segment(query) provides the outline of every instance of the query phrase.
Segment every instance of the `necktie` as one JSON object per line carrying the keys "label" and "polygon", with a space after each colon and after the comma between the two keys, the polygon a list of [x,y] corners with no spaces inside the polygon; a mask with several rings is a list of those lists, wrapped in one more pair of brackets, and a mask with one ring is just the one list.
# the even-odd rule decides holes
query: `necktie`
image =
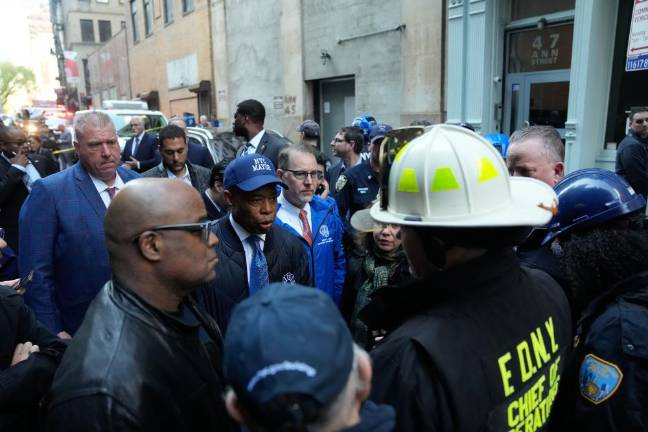
{"label": "necktie", "polygon": [[302,209],[299,213],[299,217],[302,224],[303,230],[302,235],[306,240],[311,247],[313,243],[313,237],[309,222],[307,216],[306,211]]}
{"label": "necktie", "polygon": [[116,193],[117,189],[115,186],[114,186],[104,189],[108,192],[110,199],[110,201],[112,201]]}
{"label": "necktie", "polygon": [[133,143],[131,155],[133,157],[135,157],[136,150],[138,146],[139,142],[139,137],[135,137]]}
{"label": "necktie", "polygon": [[269,284],[269,279],[267,262],[260,245],[261,239],[255,235],[251,235],[245,240],[253,247],[253,252],[250,269],[249,282],[249,290],[250,296],[255,294],[255,293]]}

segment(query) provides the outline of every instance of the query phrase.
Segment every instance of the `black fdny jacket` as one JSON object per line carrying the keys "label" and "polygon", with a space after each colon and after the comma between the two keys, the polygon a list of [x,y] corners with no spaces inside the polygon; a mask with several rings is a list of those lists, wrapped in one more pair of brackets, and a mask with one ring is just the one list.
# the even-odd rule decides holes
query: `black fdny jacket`
{"label": "black fdny jacket", "polygon": [[133,292],[109,281],[99,293],[91,305],[81,326],[76,333],[56,374],[50,393],[47,419],[49,430],[71,432],[143,430],[148,431],[231,430],[231,421],[226,413],[222,397],[223,387],[219,372],[220,365],[211,357],[199,339],[200,321],[184,307],[182,316],[167,314],[149,305]]}
{"label": "black fdny jacket", "polygon": [[569,366],[560,395],[561,420],[560,425],[562,430],[611,431],[648,431],[648,271],[639,274],[619,284],[590,303],[579,319],[576,333],[574,359]]}
{"label": "black fdny jacket", "polygon": [[[215,226],[214,231],[219,240],[218,244],[215,248],[219,258],[219,263],[216,269],[216,278],[209,283],[206,289],[201,289],[198,297],[199,301],[210,315],[216,318],[220,326],[225,329],[229,316],[234,305],[249,296],[249,291],[246,260],[243,246],[228,217],[222,217]],[[279,226],[273,224],[265,239],[263,251],[268,265],[269,282],[280,282],[293,283],[307,286],[311,284],[308,257],[299,239],[294,235]]]}
{"label": "black fdny jacket", "polygon": [[397,412],[397,430],[404,431],[546,430],[571,337],[569,307],[562,291],[555,281],[543,272],[522,268],[511,249],[490,252],[483,256],[422,281],[395,289],[383,289],[360,316],[371,327],[393,330],[372,352],[374,376],[370,400],[393,405]]}
{"label": "black fdny jacket", "polygon": [[[349,222],[350,218],[355,212],[366,208],[375,200],[380,186],[379,181],[379,175],[373,171],[368,161],[364,161],[358,165],[351,168],[340,176],[339,182],[340,188],[334,196],[338,206],[340,216],[348,228],[350,227]],[[337,184],[331,187],[337,188]]]}

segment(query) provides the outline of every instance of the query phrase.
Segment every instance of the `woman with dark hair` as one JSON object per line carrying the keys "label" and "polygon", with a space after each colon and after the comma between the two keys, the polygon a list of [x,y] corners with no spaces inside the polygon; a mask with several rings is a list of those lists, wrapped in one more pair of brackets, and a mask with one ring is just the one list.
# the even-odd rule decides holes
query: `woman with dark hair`
{"label": "woman with dark hair", "polygon": [[648,425],[648,238],[644,231],[625,229],[595,229],[590,232],[574,235],[567,241],[561,243],[562,251],[561,264],[565,275],[573,290],[576,306],[583,309],[577,324],[572,362],[563,389],[565,400],[565,417],[570,430],[646,430]]}
{"label": "woman with dark hair", "polygon": [[[356,343],[368,350],[374,345],[376,336],[358,316],[360,311],[371,302],[371,297],[375,291],[386,285],[398,285],[409,280],[411,276],[406,258],[401,245],[400,227],[395,225],[379,225],[373,228],[373,232],[359,234],[359,245],[364,244],[364,248],[359,248],[348,257],[348,264],[347,275],[341,309],[348,320],[351,332]],[[359,226],[355,228],[360,230],[364,227]],[[357,218],[353,218],[352,223],[356,222]],[[359,224],[355,223],[354,228]]]}

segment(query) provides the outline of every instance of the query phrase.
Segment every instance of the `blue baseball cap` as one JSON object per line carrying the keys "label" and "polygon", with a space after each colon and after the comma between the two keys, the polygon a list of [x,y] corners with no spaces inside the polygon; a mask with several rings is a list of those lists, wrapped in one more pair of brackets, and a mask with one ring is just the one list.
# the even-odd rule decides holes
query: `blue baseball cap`
{"label": "blue baseball cap", "polygon": [[225,189],[229,189],[235,186],[240,189],[247,192],[253,191],[269,184],[274,184],[279,185],[288,190],[288,188],[277,176],[275,172],[275,168],[271,160],[264,156],[259,154],[251,154],[239,157],[230,162],[224,172],[223,183]]}
{"label": "blue baseball cap", "polygon": [[380,137],[384,137],[385,136],[387,132],[391,131],[393,129],[390,125],[384,124],[379,124],[372,126],[372,127],[369,133],[369,139],[370,143],[374,138]]}
{"label": "blue baseball cap", "polygon": [[352,369],[354,358],[353,339],[337,308],[329,296],[319,289],[290,284],[274,283],[264,288],[235,307],[225,336],[223,369],[226,381],[231,384],[238,396],[260,407],[278,396],[292,394],[300,394],[310,396],[317,402],[324,405],[334,400],[344,389]]}

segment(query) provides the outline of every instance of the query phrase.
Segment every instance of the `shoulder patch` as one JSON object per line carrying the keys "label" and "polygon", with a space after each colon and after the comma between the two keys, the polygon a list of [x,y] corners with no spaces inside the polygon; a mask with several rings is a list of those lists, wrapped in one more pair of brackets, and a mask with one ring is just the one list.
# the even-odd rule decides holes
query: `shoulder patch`
{"label": "shoulder patch", "polygon": [[343,174],[344,175],[340,175],[337,181],[335,186],[336,188],[336,192],[338,192],[342,189],[343,189],[347,182],[347,179],[345,175]]}
{"label": "shoulder patch", "polygon": [[324,224],[320,227],[319,232],[323,237],[329,237],[329,230],[327,225]]}
{"label": "shoulder patch", "polygon": [[580,381],[580,394],[586,399],[595,404],[600,404],[610,398],[618,389],[623,378],[623,374],[617,365],[602,359],[592,354],[587,354],[582,362],[579,375]]}

